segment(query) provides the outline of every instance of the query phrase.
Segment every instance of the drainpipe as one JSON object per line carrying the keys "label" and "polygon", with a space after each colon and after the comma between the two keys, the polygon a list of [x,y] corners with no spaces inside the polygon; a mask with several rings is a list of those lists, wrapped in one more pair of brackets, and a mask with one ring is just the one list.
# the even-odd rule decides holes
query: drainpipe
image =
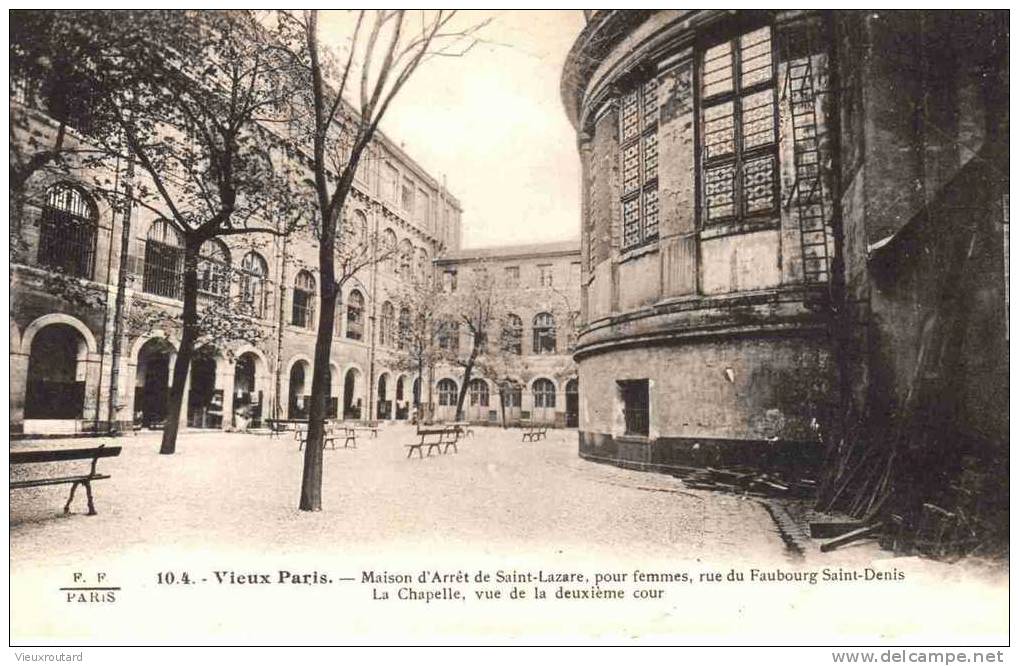
{"label": "drainpipe", "polygon": [[283,235],[281,242],[281,257],[279,273],[279,299],[276,331],[277,343],[274,374],[275,378],[275,394],[273,402],[273,419],[279,419],[281,410],[282,379],[281,375],[282,367],[283,330],[285,311],[285,295],[288,235]]}
{"label": "drainpipe", "polygon": [[370,323],[369,368],[368,399],[367,407],[369,411],[368,421],[375,420],[374,398],[376,342],[375,335],[376,299],[377,289],[378,265],[379,219],[379,206],[373,203],[372,208],[374,233],[373,231],[371,286],[371,313],[369,319]]}
{"label": "drainpipe", "polygon": [[[112,429],[115,416],[116,404],[119,398],[119,381],[121,358],[123,354],[122,325],[125,310],[127,277],[127,262],[130,240],[133,189],[134,165],[133,157],[129,155],[124,190],[124,209],[122,217],[122,230],[113,323],[114,325],[111,358],[111,374],[109,392],[108,419]],[[110,249],[111,256],[107,266],[112,265],[112,242]],[[98,419],[98,403],[97,405],[97,421]],[[117,176],[119,179],[119,167]]]}

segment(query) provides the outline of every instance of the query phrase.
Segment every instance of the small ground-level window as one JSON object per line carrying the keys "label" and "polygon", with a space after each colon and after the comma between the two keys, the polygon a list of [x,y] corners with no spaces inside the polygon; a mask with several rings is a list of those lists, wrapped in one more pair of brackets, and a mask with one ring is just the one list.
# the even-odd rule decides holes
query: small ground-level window
{"label": "small ground-level window", "polygon": [[622,398],[626,435],[649,436],[649,383],[647,379],[639,380],[622,380],[618,382]]}

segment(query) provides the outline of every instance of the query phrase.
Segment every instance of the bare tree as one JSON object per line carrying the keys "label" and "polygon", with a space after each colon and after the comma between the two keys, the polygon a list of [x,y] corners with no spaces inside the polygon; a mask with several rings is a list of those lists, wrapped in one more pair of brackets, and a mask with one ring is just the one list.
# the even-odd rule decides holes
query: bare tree
{"label": "bare tree", "polygon": [[[395,369],[416,374],[421,392],[430,383],[426,379],[426,370],[429,377],[435,366],[443,357],[436,340],[443,322],[439,313],[443,295],[435,281],[426,279],[403,284],[388,295],[398,313],[396,339],[399,352],[391,363]],[[422,405],[431,403],[431,396],[426,401],[424,395],[418,395],[416,407],[419,421],[431,418],[431,412],[425,414]]]}
{"label": "bare tree", "polygon": [[[340,233],[337,222],[349,194],[357,167],[394,99],[425,59],[437,56],[464,55],[475,43],[474,35],[483,23],[460,30],[453,28],[455,12],[445,11],[411,13],[403,10],[360,11],[352,18],[350,36],[345,53],[335,60],[320,40],[318,11],[282,13],[277,16],[281,44],[293,56],[299,68],[304,93],[297,95],[293,118],[297,135],[310,139],[319,249],[320,304],[321,312],[316,338],[308,435],[299,506],[301,510],[321,510],[322,452],[332,328],[338,292],[335,250]],[[344,99],[349,92],[357,100],[356,107]]]}

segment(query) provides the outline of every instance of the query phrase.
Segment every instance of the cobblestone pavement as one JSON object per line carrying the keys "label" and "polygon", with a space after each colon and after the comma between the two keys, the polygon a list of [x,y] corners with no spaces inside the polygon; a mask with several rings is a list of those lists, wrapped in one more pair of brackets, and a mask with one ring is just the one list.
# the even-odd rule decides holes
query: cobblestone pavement
{"label": "cobblestone pavement", "polygon": [[[579,459],[575,431],[551,431],[546,441],[522,442],[519,429],[482,428],[459,446],[459,453],[407,459],[405,445],[415,440],[412,426],[386,426],[377,439],[360,439],[358,449],[325,450],[322,513],[296,512],[303,458],[290,434],[277,439],[262,435],[188,432],[181,435],[175,456],[159,456],[157,432],[118,439],[124,450],[119,458],[100,460],[100,470],[113,478],[95,483],[98,517],[83,517],[84,497],[74,508],[80,515],[60,515],[68,487],[11,492],[11,563],[73,555],[83,547],[102,550],[185,542],[282,551],[374,545],[381,548],[428,547],[435,542],[496,550],[559,551],[568,548],[616,556],[690,558],[719,554],[782,558],[785,549],[766,511],[755,502],[725,495],[687,489],[671,477],[614,468]],[[16,444],[18,448],[30,446],[81,446],[82,440]]]}

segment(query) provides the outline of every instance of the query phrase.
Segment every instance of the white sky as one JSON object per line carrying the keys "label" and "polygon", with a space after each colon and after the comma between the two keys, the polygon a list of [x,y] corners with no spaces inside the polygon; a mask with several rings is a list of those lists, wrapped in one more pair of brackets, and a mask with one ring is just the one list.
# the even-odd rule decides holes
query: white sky
{"label": "white sky", "polygon": [[[394,101],[382,123],[382,130],[439,181],[445,174],[447,186],[463,205],[463,243],[465,247],[564,240],[580,237],[580,170],[574,130],[567,120],[560,98],[559,85],[564,59],[584,23],[581,10],[549,11],[508,10],[499,12],[469,11],[457,19],[472,24],[493,16],[493,22],[481,33],[488,43],[479,44],[462,58],[435,58],[423,64]],[[342,18],[324,16],[323,27]]]}

